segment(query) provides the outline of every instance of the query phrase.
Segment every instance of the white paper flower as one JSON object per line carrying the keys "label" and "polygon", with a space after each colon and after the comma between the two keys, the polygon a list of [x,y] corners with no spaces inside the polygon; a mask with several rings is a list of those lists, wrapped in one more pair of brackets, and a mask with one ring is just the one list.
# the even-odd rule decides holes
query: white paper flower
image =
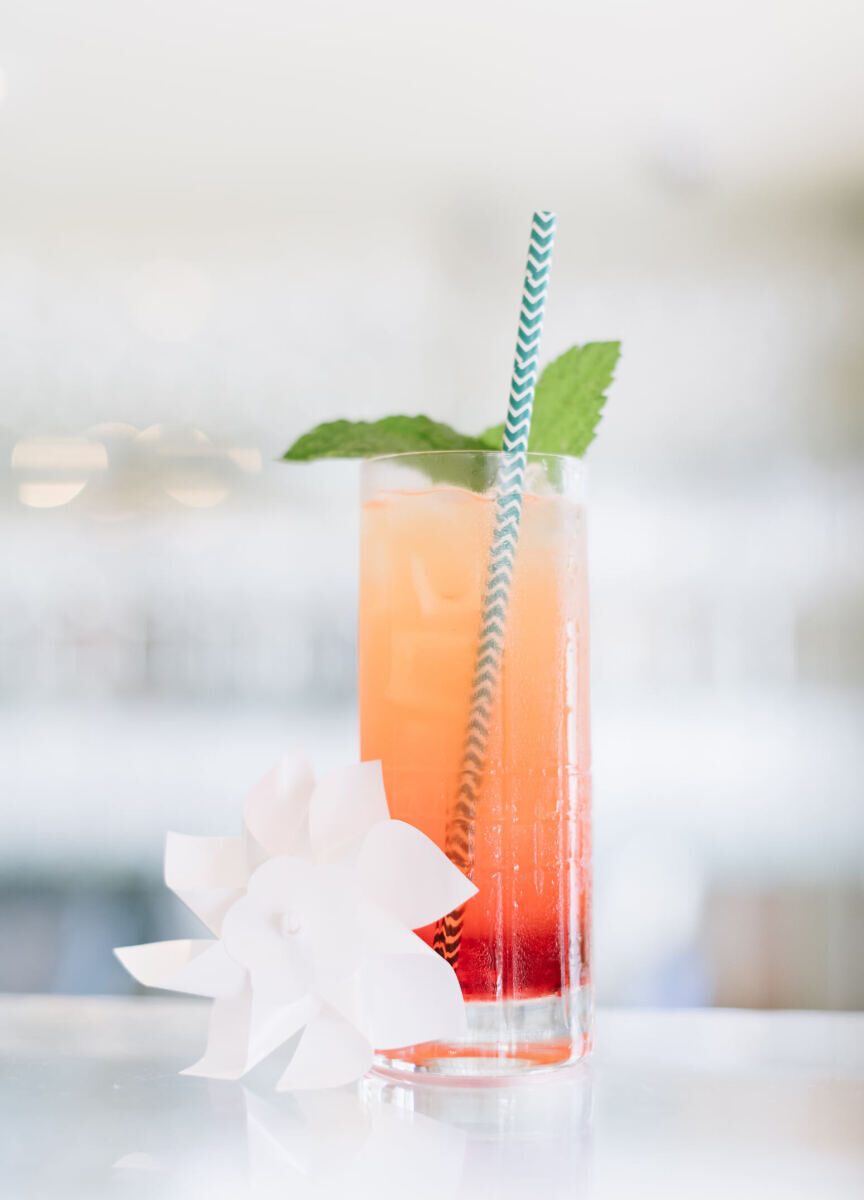
{"label": "white paper flower", "polygon": [[114,953],[141,984],[214,998],[205,1056],[184,1073],[224,1079],[239,1078],[303,1028],[304,1032],[278,1089],[340,1086],[365,1074],[374,1052],[464,1033],[465,1006],[454,970],[412,932],[465,903],[477,891],[434,843],[410,825],[389,818],[379,762],[333,771],[316,784],[306,758],[299,754],[286,757],[251,790],[244,804],[244,831],[239,837],[200,838],[168,833],[164,880],[216,937],[120,948]]}

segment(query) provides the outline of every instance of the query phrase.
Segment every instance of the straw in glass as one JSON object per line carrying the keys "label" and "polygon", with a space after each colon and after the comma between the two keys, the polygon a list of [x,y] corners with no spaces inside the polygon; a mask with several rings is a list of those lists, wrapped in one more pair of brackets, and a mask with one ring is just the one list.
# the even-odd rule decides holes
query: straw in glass
{"label": "straw in glass", "polygon": [[[495,520],[487,566],[479,643],[475,660],[469,717],[463,751],[458,792],[448,814],[444,848],[452,862],[469,877],[473,877],[476,814],[487,764],[491,711],[499,685],[515,554],[517,548],[533,401],[538,371],[539,350],[556,219],[554,214],[543,210],[533,215],[519,321],[516,349],[502,449],[504,453],[497,476]],[[436,923],[433,947],[455,968],[458,961],[465,913],[464,905]]]}

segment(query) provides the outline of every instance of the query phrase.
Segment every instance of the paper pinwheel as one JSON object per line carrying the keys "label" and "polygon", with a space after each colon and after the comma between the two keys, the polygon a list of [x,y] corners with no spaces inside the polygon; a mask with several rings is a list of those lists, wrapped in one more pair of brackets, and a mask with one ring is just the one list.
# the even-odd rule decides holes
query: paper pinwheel
{"label": "paper pinwheel", "polygon": [[115,953],[128,972],[144,985],[214,998],[205,1056],[183,1073],[222,1079],[238,1079],[303,1029],[293,1057],[277,1085],[279,1090],[341,1086],[362,1076],[371,1065],[374,1051],[458,1036],[465,1031],[465,1006],[454,970],[413,932],[465,903],[477,890],[432,841],[412,826],[389,817],[380,763],[366,763],[332,772],[316,783],[304,755],[288,756],[255,785],[245,800],[243,833],[238,837],[205,838],[168,833],[165,858],[165,882],[216,936],[211,939],[170,941],[116,949]]}

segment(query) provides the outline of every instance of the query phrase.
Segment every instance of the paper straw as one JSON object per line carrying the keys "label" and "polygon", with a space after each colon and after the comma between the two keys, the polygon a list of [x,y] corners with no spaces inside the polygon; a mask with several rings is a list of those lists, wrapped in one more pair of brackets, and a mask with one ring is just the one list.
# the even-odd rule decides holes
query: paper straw
{"label": "paper straw", "polygon": [[[502,449],[504,454],[497,476],[495,521],[487,565],[480,638],[475,661],[468,726],[463,751],[458,792],[447,819],[445,849],[449,857],[470,879],[473,875],[476,813],[487,763],[491,713],[500,678],[515,553],[517,547],[532,409],[538,370],[538,360],[556,218],[552,212],[542,211],[533,215],[521,305],[515,357]],[[454,968],[458,961],[465,910],[463,905],[436,924],[433,946]]]}

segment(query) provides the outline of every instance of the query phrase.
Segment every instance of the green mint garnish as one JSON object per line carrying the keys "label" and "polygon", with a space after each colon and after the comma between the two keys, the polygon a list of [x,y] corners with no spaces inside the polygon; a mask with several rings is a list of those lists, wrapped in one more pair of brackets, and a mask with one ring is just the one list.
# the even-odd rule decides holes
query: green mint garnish
{"label": "green mint garnish", "polygon": [[[536,385],[529,449],[543,453],[582,456],[594,438],[620,353],[620,342],[601,342],[572,347],[544,369]],[[373,422],[355,422],[341,420],[320,424],[299,438],[284,455],[286,461],[306,461],[326,457],[347,458],[429,450],[501,450],[504,425],[497,425],[476,436],[462,434],[447,425],[422,416],[392,416]]]}
{"label": "green mint garnish", "polygon": [[479,437],[466,437],[444,423],[436,422],[425,416],[392,416],[373,422],[338,420],[318,425],[298,439],[283,456],[287,461],[305,461],[326,457],[368,457],[385,454],[437,450],[489,449]]}

